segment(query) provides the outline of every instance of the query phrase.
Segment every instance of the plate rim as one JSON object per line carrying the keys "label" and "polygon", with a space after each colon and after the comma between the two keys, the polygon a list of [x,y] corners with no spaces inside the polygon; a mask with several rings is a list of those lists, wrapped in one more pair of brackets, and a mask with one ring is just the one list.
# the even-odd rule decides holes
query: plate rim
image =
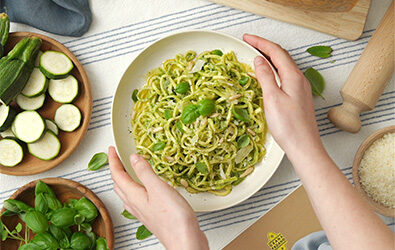
{"label": "plate rim", "polygon": [[[216,35],[220,35],[232,40],[238,43],[240,43],[252,50],[258,55],[262,56],[268,63],[275,77],[276,83],[281,86],[280,78],[274,67],[270,61],[261,53],[255,48],[239,39],[231,35],[224,33],[224,32],[208,30],[192,29],[188,30],[173,32],[156,40],[148,45],[143,50],[139,52],[137,56],[132,59],[123,72],[113,93],[111,108],[111,123],[113,139],[118,153],[118,145],[117,140],[115,134],[114,123],[115,109],[114,111],[115,100],[122,80],[132,64],[143,54],[153,46],[153,45],[171,37],[185,34],[190,33],[208,33]],[[218,206],[214,209],[196,209],[191,206],[194,211],[198,213],[203,212],[210,212],[217,211],[232,207],[243,202],[251,197],[264,187],[267,183],[272,177],[279,167],[284,157],[285,153],[282,149],[273,138],[273,143],[272,147],[275,148],[276,147],[279,152],[279,157],[275,163],[276,167],[270,172],[267,178],[267,181],[257,186],[252,192],[236,202],[222,206]],[[124,166],[126,166],[121,156],[119,157]],[[272,136],[269,130],[267,133]],[[128,173],[128,174],[133,180],[133,177]],[[187,200],[184,196],[182,197]],[[136,180],[140,183],[142,182]],[[179,191],[176,189],[177,193]]]}

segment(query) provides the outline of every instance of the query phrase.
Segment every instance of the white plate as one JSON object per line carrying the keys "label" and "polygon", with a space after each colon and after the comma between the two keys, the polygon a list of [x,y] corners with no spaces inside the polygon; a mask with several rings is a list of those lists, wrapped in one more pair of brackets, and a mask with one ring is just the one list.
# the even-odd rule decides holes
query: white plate
{"label": "white plate", "polygon": [[[140,53],[130,65],[124,74],[120,81],[114,96],[112,111],[112,126],[115,143],[122,162],[131,176],[135,179],[137,179],[132,170],[129,160],[129,155],[136,152],[134,141],[131,133],[130,116],[134,105],[131,96],[134,89],[138,89],[142,87],[145,81],[145,75],[151,70],[160,66],[162,62],[167,59],[174,58],[177,53],[184,53],[188,50],[193,50],[199,53],[207,50],[220,49],[225,52],[234,51],[239,61],[253,66],[253,61],[256,56],[261,55],[259,52],[247,44],[233,37],[221,33],[209,31],[189,31],[174,34],[157,41]],[[239,203],[250,197],[265,185],[277,169],[283,157],[284,153],[274,140],[270,134],[267,134],[266,146],[267,152],[262,162],[258,163],[253,173],[248,176],[242,183],[233,188],[230,194],[224,197],[217,196],[209,193],[190,194],[180,187],[176,188],[186,199],[196,212],[211,211],[223,209]]]}

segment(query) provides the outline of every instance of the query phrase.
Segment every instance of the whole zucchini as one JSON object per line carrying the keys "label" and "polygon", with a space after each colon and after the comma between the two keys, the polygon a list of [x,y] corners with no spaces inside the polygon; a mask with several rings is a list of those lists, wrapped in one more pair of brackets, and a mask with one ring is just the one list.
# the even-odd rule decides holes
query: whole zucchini
{"label": "whole zucchini", "polygon": [[26,84],[34,68],[34,62],[35,60],[41,45],[41,39],[33,37],[31,38],[24,38],[9,52],[7,56],[3,57],[0,61],[0,101],[8,106],[16,96],[22,91]]}
{"label": "whole zucchini", "polygon": [[4,54],[4,47],[6,43],[8,38],[10,22],[7,14],[5,13],[1,13],[0,16],[0,59]]}

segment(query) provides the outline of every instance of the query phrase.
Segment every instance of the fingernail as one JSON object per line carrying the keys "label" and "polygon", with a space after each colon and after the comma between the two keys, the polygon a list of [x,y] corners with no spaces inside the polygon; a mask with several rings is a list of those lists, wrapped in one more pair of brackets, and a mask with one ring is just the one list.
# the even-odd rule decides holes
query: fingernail
{"label": "fingernail", "polygon": [[261,65],[265,63],[264,58],[260,56],[257,56],[254,61],[255,64],[257,65]]}
{"label": "fingernail", "polygon": [[139,160],[139,158],[137,154],[133,154],[132,156],[131,154],[130,160],[132,165],[136,164]]}

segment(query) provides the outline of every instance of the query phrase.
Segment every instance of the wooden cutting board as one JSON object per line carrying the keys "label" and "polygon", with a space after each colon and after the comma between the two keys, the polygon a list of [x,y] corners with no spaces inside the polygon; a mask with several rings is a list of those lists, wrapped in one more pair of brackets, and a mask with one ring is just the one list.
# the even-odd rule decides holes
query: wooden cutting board
{"label": "wooden cutting board", "polygon": [[372,0],[359,0],[357,4],[348,12],[326,12],[308,11],[285,6],[269,2],[265,0],[211,0],[214,2],[253,13],[259,15],[298,25],[332,35],[341,38],[349,40],[355,40],[359,38],[363,31],[370,6]]}
{"label": "wooden cutting board", "polygon": [[282,201],[237,237],[222,250],[237,250],[241,249],[258,250],[282,250],[291,249],[295,242],[312,232],[321,231],[322,228],[316,216],[303,186],[300,186]]}

